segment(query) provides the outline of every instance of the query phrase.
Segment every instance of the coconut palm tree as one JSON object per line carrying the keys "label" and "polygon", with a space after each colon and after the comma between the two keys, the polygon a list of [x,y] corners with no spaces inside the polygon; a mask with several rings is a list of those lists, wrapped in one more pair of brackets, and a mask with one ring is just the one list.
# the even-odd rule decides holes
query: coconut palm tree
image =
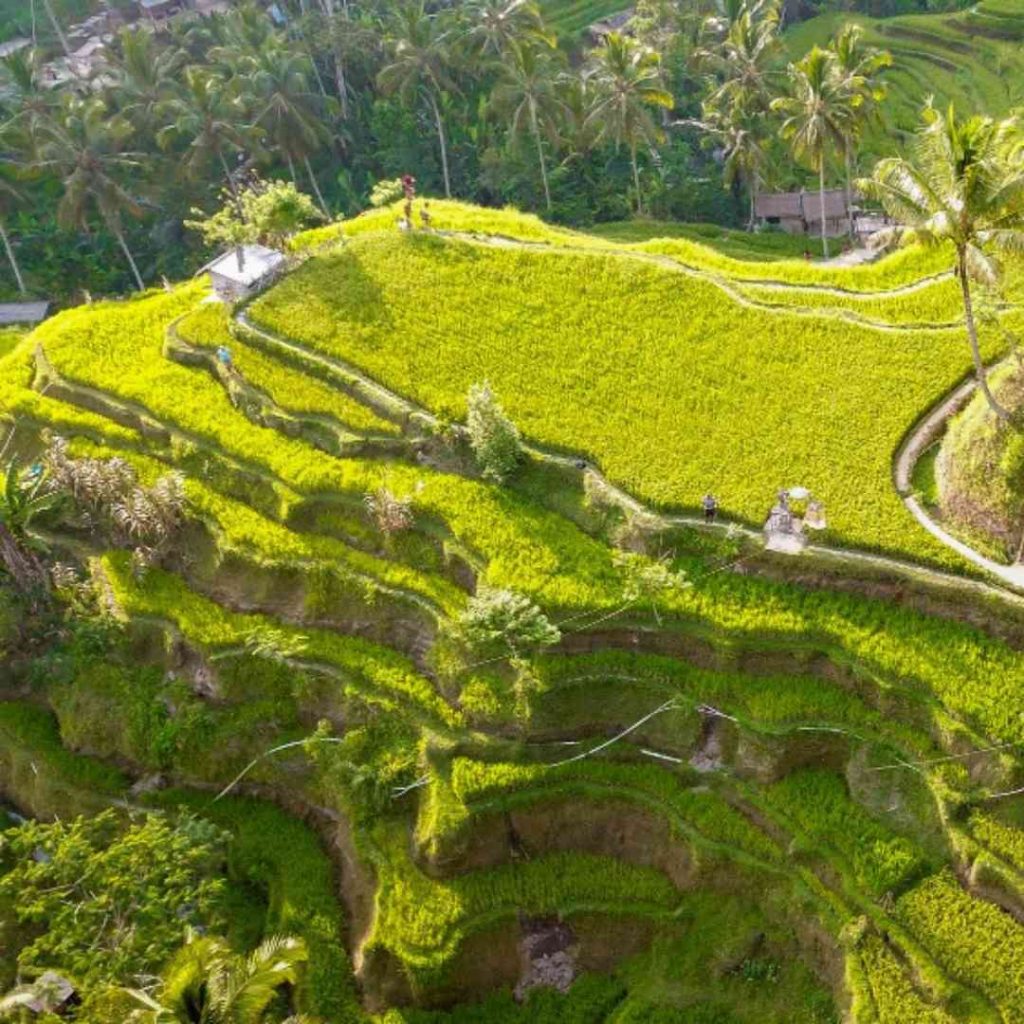
{"label": "coconut palm tree", "polygon": [[880,78],[881,72],[892,64],[892,57],[888,52],[866,47],[862,44],[863,28],[854,22],[846,22],[834,38],[832,46],[838,72],[845,80],[846,88],[851,98],[851,118],[844,131],[843,150],[847,205],[850,237],[854,236],[853,211],[853,190],[852,185],[855,146],[863,130],[886,96],[886,85]]}
{"label": "coconut palm tree", "polygon": [[212,161],[218,163],[236,203],[240,200],[238,185],[228,158],[245,151],[260,153],[259,138],[260,132],[247,122],[245,108],[234,85],[207,68],[194,65],[185,69],[183,79],[173,95],[161,101],[157,112],[164,125],[157,133],[157,143],[164,150],[178,140],[187,142],[181,165],[187,177],[197,179]]}
{"label": "coconut palm tree", "polygon": [[535,43],[542,41],[550,47],[554,47],[554,39],[545,32],[542,16],[536,3],[531,0],[473,0],[467,5],[466,17],[470,25],[467,37],[470,44],[479,56],[486,58],[490,57],[502,59],[513,46],[521,46],[529,40]]}
{"label": "coconut palm tree", "polygon": [[774,0],[754,5],[743,4],[728,24],[723,35],[696,51],[694,57],[696,65],[709,71],[717,85],[713,87],[706,100],[707,105],[723,114],[732,106],[739,105],[744,111],[767,110],[773,90],[771,80],[777,73],[776,69],[779,44],[779,8]]}
{"label": "coconut palm tree", "polygon": [[0,163],[0,238],[5,254],[13,272],[18,291],[23,296],[27,295],[27,288],[6,227],[5,221],[10,209],[23,199],[14,184],[10,179],[2,161]]}
{"label": "coconut palm tree", "polygon": [[[190,935],[189,939],[173,958],[163,973],[156,996],[138,991],[130,992],[142,1008],[132,1017],[139,1024],[261,1024],[271,1003],[280,989],[296,984],[307,956],[304,943],[299,939],[279,936],[266,939],[249,957],[239,957],[222,939]],[[287,1021],[297,1024],[299,1017],[291,1017]]]}
{"label": "coconut palm tree", "polygon": [[923,112],[923,125],[914,139],[910,158],[888,158],[877,163],[872,177],[856,183],[866,196],[879,200],[897,226],[878,233],[876,245],[901,244],[950,245],[955,255],[954,267],[960,283],[967,332],[978,384],[993,412],[1002,420],[1010,416],[991,393],[979,346],[971,290],[971,281],[991,286],[1000,280],[1000,268],[995,252],[1024,253],[1024,146],[1019,123],[1013,119],[995,120],[981,115],[959,120],[952,103],[944,114],[928,103]]}
{"label": "coconut palm tree", "polygon": [[659,55],[620,33],[612,32],[607,35],[602,46],[593,50],[587,71],[595,87],[594,104],[588,115],[588,121],[598,129],[598,137],[611,139],[615,144],[628,146],[630,154],[638,213],[644,213],[637,156],[640,144],[652,146],[663,137],[652,115],[652,109],[656,107],[671,110],[674,105],[673,95],[665,89]]}
{"label": "coconut palm tree", "polygon": [[126,120],[111,113],[99,97],[82,98],[67,93],[58,115],[39,127],[36,168],[55,173],[61,179],[62,195],[57,211],[58,221],[62,227],[88,230],[91,211],[95,210],[119,244],[131,269],[138,290],[143,291],[145,287],[135,260],[126,242],[122,228],[124,214],[139,216],[142,212],[142,205],[121,183],[120,178],[137,173],[144,161],[144,154],[127,151],[123,148],[133,130]]}
{"label": "coconut palm tree", "polygon": [[324,214],[330,215],[309,158],[332,137],[325,123],[325,115],[332,116],[336,104],[311,89],[312,63],[307,55],[272,41],[249,56],[240,66],[240,74],[246,91],[256,98],[255,124],[261,128],[284,156],[288,165],[292,180],[296,184],[294,164],[297,160],[303,163],[313,191]]}
{"label": "coconut palm tree", "polygon": [[445,94],[458,92],[450,73],[452,62],[452,33],[442,15],[427,13],[423,0],[401,8],[393,26],[389,61],[378,73],[377,81],[382,93],[398,95],[405,103],[413,103],[419,96],[426,100],[433,115],[440,148],[445,195],[452,197],[445,127],[440,105]]}
{"label": "coconut palm tree", "polygon": [[828,257],[825,193],[826,165],[830,152],[841,152],[852,119],[855,102],[848,83],[839,72],[833,52],[814,46],[798,63],[788,65],[793,95],[773,99],[771,108],[786,115],[781,129],[783,138],[788,139],[798,160],[803,160],[818,174],[823,252]]}
{"label": "coconut palm tree", "polygon": [[177,48],[160,45],[149,30],[124,28],[118,36],[117,47],[107,47],[102,74],[112,79],[106,91],[112,106],[119,111],[140,131],[150,132],[157,122],[159,106],[174,87],[178,74],[187,56]]}
{"label": "coconut palm tree", "polygon": [[557,96],[557,65],[550,49],[546,45],[525,41],[521,43],[511,42],[492,96],[492,104],[498,110],[507,113],[510,134],[514,137],[528,130],[536,148],[547,210],[551,210],[552,204],[543,139],[544,134],[551,138],[555,135],[556,117],[560,107]]}

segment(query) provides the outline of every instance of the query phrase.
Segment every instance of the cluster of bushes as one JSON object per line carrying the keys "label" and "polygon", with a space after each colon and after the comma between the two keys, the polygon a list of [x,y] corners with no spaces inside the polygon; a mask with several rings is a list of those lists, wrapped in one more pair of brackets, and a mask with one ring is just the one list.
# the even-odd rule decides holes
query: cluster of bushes
{"label": "cluster of bushes", "polygon": [[263,933],[299,936],[305,941],[309,957],[300,994],[301,1008],[312,1016],[340,1024],[355,1024],[363,1019],[344,942],[344,922],[337,896],[337,883],[331,863],[316,836],[307,826],[268,802],[231,796],[214,802],[208,797],[182,791],[171,791],[160,795],[161,801],[172,806],[184,806],[230,832],[229,871],[265,893],[267,905]]}

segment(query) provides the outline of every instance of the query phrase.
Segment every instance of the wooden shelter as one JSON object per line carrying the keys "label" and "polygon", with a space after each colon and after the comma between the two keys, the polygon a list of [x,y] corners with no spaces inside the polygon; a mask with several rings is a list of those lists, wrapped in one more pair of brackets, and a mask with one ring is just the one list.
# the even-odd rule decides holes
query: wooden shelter
{"label": "wooden shelter", "polygon": [[281,252],[261,245],[251,244],[238,247],[225,253],[202,269],[209,272],[214,293],[224,302],[231,303],[242,301],[257,294],[272,283],[285,268],[286,258]]}
{"label": "wooden shelter", "polygon": [[25,301],[12,303],[0,303],[0,328],[9,326],[20,325],[34,326],[45,319],[49,311],[49,303],[45,301]]}
{"label": "wooden shelter", "polygon": [[[820,192],[801,190],[797,192],[779,193],[765,193],[758,196],[755,205],[755,216],[762,226],[778,227],[789,233],[820,235],[822,216],[821,206],[822,198]],[[829,236],[843,235],[848,231],[851,213],[855,221],[858,211],[856,205],[848,205],[844,189],[827,189],[824,194],[825,212],[825,233]]]}

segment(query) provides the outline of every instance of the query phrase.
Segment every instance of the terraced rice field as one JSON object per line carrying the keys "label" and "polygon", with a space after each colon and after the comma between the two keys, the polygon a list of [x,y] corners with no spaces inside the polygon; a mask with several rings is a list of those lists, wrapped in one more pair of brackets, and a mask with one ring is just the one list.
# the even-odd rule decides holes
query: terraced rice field
{"label": "terraced rice field", "polygon": [[960,111],[980,111],[994,116],[1007,113],[1024,100],[1024,4],[1016,0],[985,0],[956,13],[941,15],[929,14],[880,19],[831,13],[798,25],[784,35],[789,54],[795,59],[815,43],[824,45],[844,20],[854,20],[865,28],[864,43],[890,51],[894,65],[884,74],[891,93],[886,103],[884,124],[869,133],[861,152],[866,166],[873,155],[888,152],[880,141],[895,134],[910,133],[919,121],[919,109],[925,97],[932,95],[940,106],[954,101]]}
{"label": "terraced rice field", "polygon": [[[482,481],[442,417],[460,417],[466,382],[486,373],[531,441],[582,452],[644,499],[690,507],[711,470],[727,509],[750,520],[799,469],[828,502],[837,542],[871,544],[923,559],[943,557],[896,518],[887,465],[902,428],[968,364],[939,262],[918,254],[847,272],[800,263],[744,263],[685,239],[629,244],[555,231],[533,219],[439,203],[434,220],[460,237],[397,238],[387,212],[299,240],[310,259],[246,312],[260,330],[208,303],[205,282],[59,314],[0,359],[0,410],[15,426],[14,447],[37,458],[43,428],[69,437],[72,458],[125,459],[147,483],[174,469],[186,475],[187,532],[161,565],[141,572],[127,550],[98,548],[73,528],[66,538],[87,561],[124,646],[40,682],[34,703],[0,702],[0,783],[13,800],[41,815],[68,815],[128,798],[131,780],[157,771],[176,784],[146,799],[189,808],[231,832],[232,873],[266,898],[264,927],[302,935],[311,953],[299,995],[307,1011],[329,1022],[689,1022],[829,1024],[846,1008],[856,1024],[1017,1020],[1023,927],[1006,910],[1024,901],[1024,837],[1016,801],[989,799],[1020,782],[1023,625],[1016,604],[953,593],[937,617],[935,593],[916,577],[795,581],[748,542],[722,534],[649,527],[602,497],[593,476],[534,455],[507,489]],[[462,657],[455,626],[482,584],[524,594],[560,627],[561,642],[527,659]],[[540,987],[521,1005],[512,999],[531,934],[566,938],[577,979],[566,997]],[[412,530],[385,538],[364,509],[364,496],[382,484],[412,502]],[[837,412],[806,422],[805,392]],[[637,592],[630,568],[671,584]],[[226,342],[236,368],[227,372],[210,353]],[[875,397],[883,371],[901,384]],[[515,345],[526,374],[501,356]],[[242,773],[237,793],[211,800]]]}

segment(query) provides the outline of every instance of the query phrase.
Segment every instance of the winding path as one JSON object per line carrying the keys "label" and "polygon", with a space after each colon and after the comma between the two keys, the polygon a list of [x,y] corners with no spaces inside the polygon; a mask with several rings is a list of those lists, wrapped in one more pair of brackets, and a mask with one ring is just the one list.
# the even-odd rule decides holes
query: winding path
{"label": "winding path", "polygon": [[[920,525],[942,543],[972,563],[1016,590],[1024,592],[1024,565],[1006,565],[990,559],[950,534],[931,516],[913,494],[912,477],[916,463],[927,448],[937,441],[944,431],[949,418],[964,408],[977,389],[977,380],[972,375],[944,397],[919,421],[907,436],[897,451],[893,466],[894,484],[904,504]],[[1002,364],[997,362],[990,370]]]}

